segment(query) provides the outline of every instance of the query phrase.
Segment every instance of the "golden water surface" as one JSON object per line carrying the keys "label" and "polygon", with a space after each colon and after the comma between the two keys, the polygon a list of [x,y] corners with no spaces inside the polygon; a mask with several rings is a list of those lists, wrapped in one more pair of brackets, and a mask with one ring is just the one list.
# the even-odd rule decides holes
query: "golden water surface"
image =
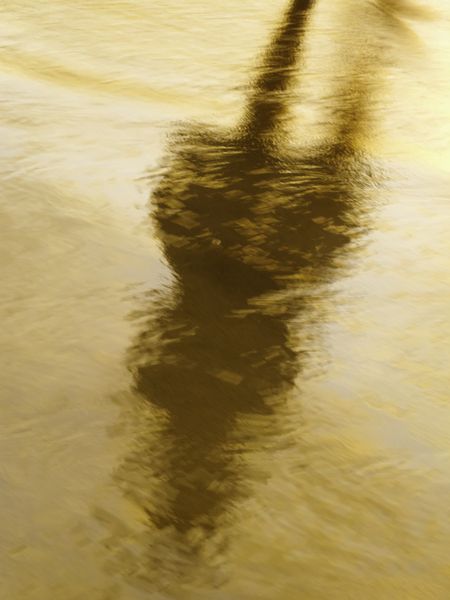
{"label": "golden water surface", "polygon": [[0,596],[6,600],[448,600],[450,596],[450,258],[450,7],[446,0],[293,0],[208,2],[204,0],[3,0],[0,7],[0,312],[1,384],[0,457]]}

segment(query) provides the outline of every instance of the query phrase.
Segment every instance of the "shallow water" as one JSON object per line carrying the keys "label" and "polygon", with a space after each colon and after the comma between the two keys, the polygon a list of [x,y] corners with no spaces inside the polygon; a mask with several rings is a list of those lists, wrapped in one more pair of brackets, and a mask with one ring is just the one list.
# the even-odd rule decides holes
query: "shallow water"
{"label": "shallow water", "polygon": [[423,11],[416,3],[391,2],[380,12],[375,2],[319,0],[308,15],[303,34],[286,16],[287,2],[228,1],[226,7],[201,0],[128,0],[111,2],[4,0],[0,9],[0,69],[1,285],[0,295],[2,368],[0,455],[2,533],[0,547],[2,597],[21,600],[262,599],[448,600],[450,593],[450,410],[449,406],[450,102],[450,11],[444,0],[430,0]]}

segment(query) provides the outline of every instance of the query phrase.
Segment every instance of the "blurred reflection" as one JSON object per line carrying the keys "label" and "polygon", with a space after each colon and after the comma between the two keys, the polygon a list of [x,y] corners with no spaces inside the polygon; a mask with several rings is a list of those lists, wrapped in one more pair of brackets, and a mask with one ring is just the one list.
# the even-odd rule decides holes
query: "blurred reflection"
{"label": "blurred reflection", "polygon": [[304,30],[308,13],[316,0],[297,0],[290,3],[284,20],[267,49],[249,97],[241,129],[242,136],[241,143],[248,145],[267,143],[277,132],[279,125],[282,121],[288,108],[286,96],[298,65],[301,48],[301,37]]}
{"label": "blurred reflection", "polygon": [[[300,57],[300,41],[313,1],[291,2],[285,18],[266,53],[242,122],[233,135],[219,134],[198,127],[182,132],[175,138],[165,174],[153,196],[157,232],[176,280],[171,293],[148,306],[149,321],[133,347],[130,360],[138,393],[166,415],[163,457],[158,465],[155,439],[144,440],[132,461],[150,462],[164,491],[147,498],[145,508],[154,527],[169,531],[192,549],[214,534],[229,512],[235,498],[245,491],[232,439],[238,417],[248,414],[270,415],[293,384],[305,357],[292,342],[289,328],[293,317],[308,311],[310,296],[300,290],[323,281],[332,274],[335,255],[346,247],[358,232],[368,176],[353,142],[364,131],[370,89],[366,73],[375,71],[368,58],[359,61],[345,91],[337,97],[333,140],[309,156],[284,152],[279,128],[286,115],[290,85]],[[145,486],[145,468],[139,485]]]}

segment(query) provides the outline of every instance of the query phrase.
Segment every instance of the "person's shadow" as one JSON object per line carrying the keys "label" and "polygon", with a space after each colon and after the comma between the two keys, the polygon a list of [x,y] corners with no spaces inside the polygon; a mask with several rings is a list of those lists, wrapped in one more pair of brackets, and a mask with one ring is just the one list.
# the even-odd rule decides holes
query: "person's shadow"
{"label": "person's shadow", "polygon": [[[360,229],[367,199],[366,190],[371,187],[370,174],[353,140],[364,132],[370,95],[364,72],[373,67],[367,55],[359,62],[336,114],[334,133],[327,145],[310,154],[281,151],[290,86],[299,63],[303,35],[313,0],[294,0],[289,7],[269,47],[249,95],[245,116],[233,134],[223,135],[196,126],[176,135],[168,156],[165,173],[153,195],[155,228],[175,281],[171,289],[148,306],[148,321],[130,351],[129,361],[138,394],[164,414],[163,453],[156,451],[157,441],[149,436],[147,449],[141,438],[139,448],[130,459],[133,463],[151,463],[161,492],[147,498],[144,508],[154,529],[163,530],[193,551],[214,534],[246,487],[231,443],[238,419],[250,414],[264,415],[269,421],[287,392],[293,387],[305,359],[291,339],[290,324],[294,316],[308,314],[311,295],[301,293],[302,286],[316,286],[336,273],[335,258],[343,253]],[[145,467],[139,485],[145,486]]]}

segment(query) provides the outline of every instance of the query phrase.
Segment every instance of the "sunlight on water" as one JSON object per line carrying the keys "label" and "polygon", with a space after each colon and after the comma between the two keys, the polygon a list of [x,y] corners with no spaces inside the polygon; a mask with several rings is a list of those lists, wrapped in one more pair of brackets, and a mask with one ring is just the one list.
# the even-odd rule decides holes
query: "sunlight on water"
{"label": "sunlight on water", "polygon": [[448,600],[450,593],[450,412],[449,408],[450,104],[450,9],[443,0],[310,0],[210,3],[200,0],[115,0],[111,2],[4,0],[0,9],[0,72],[1,288],[0,297],[2,369],[1,402],[1,597],[13,600],[198,600],[362,600]]}

